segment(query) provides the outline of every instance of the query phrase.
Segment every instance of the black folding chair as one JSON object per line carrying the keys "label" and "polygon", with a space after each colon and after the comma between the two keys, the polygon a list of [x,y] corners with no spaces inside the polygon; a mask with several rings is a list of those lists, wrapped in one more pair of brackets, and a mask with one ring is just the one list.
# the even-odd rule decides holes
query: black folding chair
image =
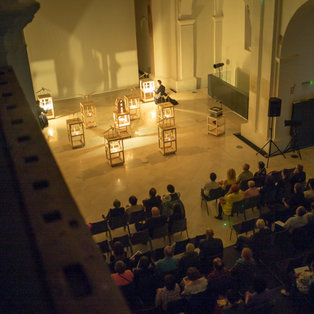
{"label": "black folding chair", "polygon": [[241,201],[234,202],[232,207],[232,211],[233,215],[234,213],[238,214],[236,215],[243,214],[244,218],[245,221],[246,219],[246,212],[245,214],[246,207],[245,200],[239,200]]}
{"label": "black folding chair", "polygon": [[203,197],[203,195],[202,194],[201,205],[202,207],[202,203],[205,202],[207,211],[208,216],[209,215],[208,202],[211,201],[215,200],[216,202],[216,208],[217,206],[217,200],[225,195],[225,191],[220,187],[219,188],[210,190],[209,193],[209,197],[207,198]]}
{"label": "black folding chair", "polygon": [[152,235],[151,238],[152,240],[157,239],[163,238],[165,242],[167,235],[168,237],[168,223],[165,223],[164,225],[158,228],[153,229]]}
{"label": "black folding chair", "polygon": [[116,242],[121,242],[121,244],[122,244],[124,248],[129,249],[130,249],[131,254],[133,254],[133,249],[129,239],[129,235],[125,235],[118,237],[114,237],[112,241],[110,242],[110,246],[113,247],[113,244]]}
{"label": "black folding chair", "polygon": [[151,239],[150,239],[148,229],[131,234],[130,239],[130,241],[132,245],[143,244],[147,245],[148,242],[150,244],[150,248],[152,251],[152,246]]}
{"label": "black folding chair", "polygon": [[111,230],[114,230],[123,227],[125,231],[127,229],[129,235],[130,233],[130,232],[128,224],[128,218],[127,214],[125,214],[121,216],[110,217],[108,220],[108,224]]}
{"label": "black folding chair", "polygon": [[174,248],[174,255],[180,254],[185,252],[186,250],[186,245],[191,242],[191,240],[189,237],[188,239],[181,241],[176,242]]}
{"label": "black folding chair", "polygon": [[129,218],[129,224],[132,224],[143,221],[146,219],[146,214],[144,210],[140,210],[142,211],[132,212]]}
{"label": "black folding chair", "polygon": [[255,230],[255,227],[256,219],[252,219],[241,222],[242,223],[232,225],[232,227],[230,233],[230,240],[231,238],[233,229],[236,233],[237,239],[238,237],[238,235],[241,234],[246,233],[246,236],[248,232],[253,231],[254,234]]}
{"label": "black folding chair", "polygon": [[107,221],[105,219],[100,221],[92,223],[89,223],[88,226],[92,235],[98,235],[96,234],[106,233],[107,238],[108,237],[108,233],[111,240],[111,233],[109,228],[108,225]]}
{"label": "black folding chair", "polygon": [[171,236],[176,233],[181,232],[181,235],[183,231],[186,231],[187,237],[188,238],[187,221],[185,217],[184,219],[176,220],[174,220],[169,231],[169,242],[171,245]]}
{"label": "black folding chair", "polygon": [[192,239],[191,240],[192,243],[194,244],[195,248],[199,248],[200,241],[204,239],[206,239],[206,234],[202,235],[199,235]]}

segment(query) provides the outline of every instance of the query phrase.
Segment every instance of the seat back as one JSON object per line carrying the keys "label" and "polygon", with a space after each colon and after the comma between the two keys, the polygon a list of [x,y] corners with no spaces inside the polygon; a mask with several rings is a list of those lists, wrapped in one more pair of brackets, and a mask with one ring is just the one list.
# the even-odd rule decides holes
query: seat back
{"label": "seat back", "polygon": [[248,210],[249,209],[256,207],[259,207],[260,201],[260,195],[256,196],[254,196],[246,199],[245,202],[245,206]]}
{"label": "seat back", "polygon": [[187,221],[185,217],[184,219],[176,220],[174,220],[169,233],[171,235],[175,233],[185,231],[187,228]]}
{"label": "seat back", "polygon": [[251,219],[249,220],[243,221],[241,224],[241,230],[242,232],[240,233],[246,233],[250,231],[255,231],[255,227],[256,219]]}
{"label": "seat back", "polygon": [[109,244],[107,240],[103,241],[96,244],[98,245],[100,249],[103,254],[107,253],[111,253],[111,248],[110,250]]}
{"label": "seat back", "polygon": [[111,230],[113,230],[121,227],[125,227],[127,225],[128,221],[127,215],[126,214],[122,216],[111,217],[109,218],[108,223],[109,225]]}
{"label": "seat back", "polygon": [[240,183],[240,190],[245,191],[248,189],[248,181],[252,180],[250,179],[243,181]]}
{"label": "seat back", "polygon": [[106,220],[102,220],[102,221],[95,222],[93,223],[89,223],[88,226],[92,235],[94,235],[107,232],[109,231],[108,225]]}
{"label": "seat back", "polygon": [[146,219],[146,214],[144,210],[140,210],[142,211],[132,212],[129,218],[129,224],[133,224],[138,222],[143,221]]}
{"label": "seat back", "polygon": [[180,254],[185,252],[186,248],[186,245],[191,242],[191,239],[187,239],[185,240],[176,242],[174,248],[174,255]]}
{"label": "seat back", "polygon": [[168,236],[168,223],[165,223],[163,226],[153,229],[152,235],[152,239],[157,239],[159,238]]}
{"label": "seat back", "polygon": [[191,240],[192,243],[194,244],[195,248],[199,248],[200,241],[204,239],[206,239],[206,234],[202,235],[199,235],[192,239]]}
{"label": "seat back", "polygon": [[122,243],[122,245],[126,248],[130,247],[130,248],[132,247],[130,241],[129,242],[129,237],[128,235],[124,235],[124,236],[117,237],[113,238],[113,239],[110,243],[111,247],[113,247],[114,242],[118,242],[117,241]]}
{"label": "seat back", "polygon": [[234,202],[232,208],[232,213],[243,214],[245,210],[245,200],[239,200],[241,201]]}
{"label": "seat back", "polygon": [[219,188],[210,190],[209,193],[210,199],[214,200],[224,196],[225,192],[220,186]]}
{"label": "seat back", "polygon": [[163,259],[164,255],[163,250],[164,252],[164,248],[157,248],[159,249],[155,249],[154,252],[153,250],[151,256],[154,261],[155,262],[156,262],[161,259]]}
{"label": "seat back", "polygon": [[133,246],[134,245],[146,243],[150,241],[149,234],[148,229],[141,231],[135,233],[130,236],[130,240]]}

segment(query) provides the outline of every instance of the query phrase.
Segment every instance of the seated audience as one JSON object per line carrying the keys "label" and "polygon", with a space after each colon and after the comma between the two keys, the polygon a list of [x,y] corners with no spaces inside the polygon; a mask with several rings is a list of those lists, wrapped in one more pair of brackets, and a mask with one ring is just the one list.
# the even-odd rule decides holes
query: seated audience
{"label": "seated audience", "polygon": [[259,163],[258,161],[258,171],[254,173],[254,180],[257,187],[262,187],[264,185],[266,174],[267,174],[266,171],[264,162],[260,161]]}
{"label": "seated audience", "polygon": [[144,210],[143,206],[142,205],[138,205],[137,202],[138,201],[136,197],[133,195],[129,197],[129,201],[130,205],[127,205],[126,208],[126,212],[129,217],[130,217],[132,213],[137,212]]}
{"label": "seated audience", "polygon": [[220,186],[227,191],[228,191],[230,186],[236,183],[236,171],[232,168],[231,168],[227,170],[227,179],[223,180],[219,182]]}
{"label": "seated audience", "polygon": [[198,253],[195,251],[195,247],[192,243],[188,243],[186,246],[186,250],[184,254],[179,261],[178,268],[179,277],[182,278],[186,273],[188,268],[191,267],[195,267],[199,269],[200,265],[200,261]]}
{"label": "seated audience", "polygon": [[133,270],[134,276],[134,281],[135,287],[137,294],[141,299],[145,306],[153,305],[156,293],[156,289],[158,285],[157,278],[155,275],[155,264],[150,261],[148,257],[144,256],[141,256],[138,263],[137,267]]}
{"label": "seated audience", "polygon": [[185,218],[185,214],[184,214],[180,205],[181,204],[175,203],[173,207],[173,211],[171,215],[168,218],[169,227],[169,231],[170,231],[174,222],[174,221],[183,219]]}
{"label": "seated audience", "polygon": [[209,200],[210,199],[209,194],[210,191],[219,187],[219,184],[215,181],[217,177],[215,173],[211,172],[213,173],[210,173],[210,181],[206,183],[205,182],[204,188],[201,189],[201,194],[203,197],[204,198]]}
{"label": "seated audience", "polygon": [[165,285],[163,288],[158,288],[157,290],[155,302],[155,306],[157,307],[161,306],[162,310],[166,312],[168,303],[174,301],[181,299],[180,291],[180,287],[179,286],[176,282],[175,276],[169,274],[164,277],[164,281]]}
{"label": "seated audience", "polygon": [[239,294],[236,290],[228,290],[226,294],[227,299],[227,303],[222,312],[224,314],[244,314],[246,313],[246,309],[242,300]]}
{"label": "seated audience", "polygon": [[183,286],[183,290],[182,295],[189,296],[189,295],[193,295],[206,291],[207,287],[207,279],[200,274],[199,270],[195,267],[189,267],[187,271],[187,276],[182,279],[181,284]]}
{"label": "seated audience", "polygon": [[253,282],[253,288],[254,292],[252,293],[248,291],[246,291],[245,296],[245,302],[247,309],[251,309],[255,307],[266,307],[270,306],[270,308],[273,304],[273,300],[272,296],[266,288],[267,288],[266,281],[261,277],[256,277]]}
{"label": "seated audience", "polygon": [[109,267],[112,273],[113,272],[114,272],[115,263],[120,260],[124,262],[128,267],[129,269],[130,265],[130,261],[126,254],[126,253],[123,246],[121,242],[117,241],[115,243],[114,241],[113,247],[112,249],[113,253],[110,258],[110,262]]}
{"label": "seated audience", "polygon": [[299,206],[296,210],[296,215],[292,217],[291,217],[284,223],[283,227],[287,229],[291,233],[296,229],[305,226],[308,222],[308,218],[305,216],[306,212],[305,208],[303,206]]}
{"label": "seated audience", "polygon": [[165,224],[167,223],[167,218],[163,216],[160,215],[160,211],[157,207],[153,207],[152,210],[152,217],[147,219],[144,223],[140,222],[136,223],[135,226],[135,227],[137,231],[141,231],[147,229],[149,230],[149,233],[152,238],[153,234],[153,233],[156,228],[160,228],[161,227]]}
{"label": "seated audience", "polygon": [[116,261],[114,268],[115,272],[116,273],[111,274],[112,279],[113,279],[117,286],[124,286],[129,284],[133,282],[134,276],[132,271],[128,269],[126,269],[126,267],[125,263],[121,260]]}
{"label": "seated audience", "polygon": [[170,246],[166,246],[164,249],[164,258],[158,261],[156,265],[156,270],[157,270],[159,274],[164,274],[171,273],[176,271],[178,266],[178,261],[177,259],[173,257],[173,248]]}
{"label": "seated audience", "polygon": [[206,239],[201,240],[199,245],[200,253],[200,259],[206,263],[211,262],[210,258],[217,257],[223,257],[223,245],[222,240],[218,238],[214,238],[214,233],[213,229],[209,228],[206,231]]}
{"label": "seated audience", "polygon": [[311,205],[310,209],[312,209],[304,215],[306,217],[309,224],[314,224],[314,202],[312,202]]}
{"label": "seated audience", "polygon": [[306,175],[304,171],[303,170],[303,166],[304,165],[298,164],[294,170],[290,178],[290,182],[292,187],[297,183],[304,183],[306,179]]}
{"label": "seated audience", "polygon": [[255,187],[255,182],[253,181],[249,181],[248,184],[248,189],[243,193],[243,197],[246,198],[254,197],[259,195],[259,189]]}
{"label": "seated audience", "polygon": [[245,163],[242,168],[243,170],[239,175],[236,182],[237,184],[241,185],[241,183],[250,179],[253,178],[253,173],[250,171],[249,170],[250,167],[249,164]]}
{"label": "seated audience", "polygon": [[276,202],[277,198],[277,190],[275,178],[270,174],[268,175],[266,175],[265,178],[264,184],[260,189],[261,201],[262,199],[263,203],[270,204],[272,204]]}
{"label": "seated audience", "polygon": [[222,215],[223,213],[229,216],[233,213],[232,212],[233,203],[239,201],[243,199],[243,194],[238,185],[233,183],[230,189],[230,193],[229,193],[220,199],[220,201],[218,209],[219,211],[218,216],[214,217],[217,219],[222,219]]}
{"label": "seated audience", "polygon": [[238,259],[235,264],[232,268],[231,271],[231,275],[235,280],[236,284],[238,285],[239,291],[244,292],[250,290],[252,287],[253,281],[256,271],[256,264],[254,259],[253,258],[253,254],[251,249],[249,248],[243,248],[242,252],[241,253],[241,258]]}
{"label": "seated audience", "polygon": [[149,198],[143,200],[143,205],[145,209],[146,213],[146,214],[149,218],[151,215],[151,211],[153,207],[158,207],[161,211],[161,205],[162,203],[161,198],[159,195],[155,195],[158,193],[157,192],[155,188],[151,188],[149,191]]}
{"label": "seated audience", "polygon": [[168,217],[173,213],[173,208],[175,204],[179,204],[181,208],[182,214],[183,215],[185,216],[185,211],[184,206],[180,198],[180,194],[179,192],[175,192],[175,188],[173,185],[169,184],[167,187],[167,192],[168,190],[169,194],[163,196],[162,203],[162,215]]}
{"label": "seated audience", "polygon": [[271,234],[271,230],[268,227],[267,228],[263,219],[258,219],[256,222],[256,228],[259,230],[253,234],[249,237],[240,236],[237,241],[235,248],[242,250],[245,247],[250,247],[254,252],[258,252],[260,250],[265,249],[268,245],[269,247],[269,235]]}
{"label": "seated audience", "polygon": [[288,198],[291,193],[291,186],[289,173],[287,169],[283,169],[281,172],[281,179],[278,181],[277,186],[277,196],[278,200],[282,200],[284,198]]}
{"label": "seated audience", "polygon": [[307,204],[304,196],[303,189],[302,185],[300,183],[296,183],[294,186],[294,192],[289,198],[285,199],[283,199],[283,204],[284,202],[285,207],[289,209],[292,214],[298,206],[306,206],[306,204]]}
{"label": "seated audience", "polygon": [[[118,199],[114,200],[113,205],[114,208],[109,209],[109,211],[106,217],[106,218],[110,219],[112,217],[123,216],[125,214],[125,210],[124,207],[121,207],[121,203]],[[109,223],[110,225],[110,222]]]}
{"label": "seated audience", "polygon": [[309,189],[304,192],[304,196],[307,201],[314,201],[314,180],[313,178],[309,180]]}

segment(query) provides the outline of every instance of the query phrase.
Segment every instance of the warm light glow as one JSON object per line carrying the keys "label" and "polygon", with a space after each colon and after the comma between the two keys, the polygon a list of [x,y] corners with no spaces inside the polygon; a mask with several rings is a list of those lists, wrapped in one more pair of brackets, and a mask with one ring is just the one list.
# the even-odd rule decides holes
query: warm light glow
{"label": "warm light glow", "polygon": [[48,131],[48,135],[52,137],[54,136],[54,130],[51,128],[49,128]]}
{"label": "warm light glow", "polygon": [[110,144],[110,149],[111,153],[116,153],[122,150],[121,149],[120,141],[111,141]]}

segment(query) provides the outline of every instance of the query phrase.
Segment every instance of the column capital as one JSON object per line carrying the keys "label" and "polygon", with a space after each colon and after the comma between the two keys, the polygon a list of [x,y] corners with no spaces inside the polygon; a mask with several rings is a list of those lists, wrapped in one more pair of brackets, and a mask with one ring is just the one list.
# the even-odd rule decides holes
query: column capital
{"label": "column capital", "polygon": [[179,25],[193,25],[195,23],[195,19],[178,19],[177,21]]}

